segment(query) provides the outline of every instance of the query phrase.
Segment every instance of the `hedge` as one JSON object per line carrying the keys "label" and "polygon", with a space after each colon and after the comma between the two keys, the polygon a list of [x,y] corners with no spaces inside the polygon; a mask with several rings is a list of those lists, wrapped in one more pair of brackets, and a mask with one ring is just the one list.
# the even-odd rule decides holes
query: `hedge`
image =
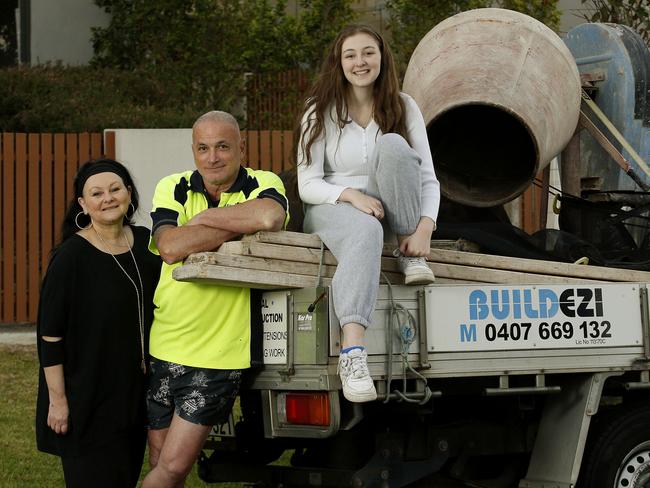
{"label": "hedge", "polygon": [[[212,103],[196,98],[163,72],[156,75],[105,68],[77,67],[63,67],[56,64],[30,68],[8,68],[0,70],[0,130],[8,132],[67,132],[100,131],[106,128],[170,128],[191,126],[197,115],[213,108]],[[236,79],[230,84],[236,88]]]}

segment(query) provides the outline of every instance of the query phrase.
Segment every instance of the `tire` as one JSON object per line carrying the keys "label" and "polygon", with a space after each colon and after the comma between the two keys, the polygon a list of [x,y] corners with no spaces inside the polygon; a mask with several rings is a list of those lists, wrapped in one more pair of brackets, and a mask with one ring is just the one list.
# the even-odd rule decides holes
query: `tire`
{"label": "tire", "polygon": [[593,429],[589,434],[588,441],[577,486],[581,488],[650,488],[650,405],[638,405],[630,407],[618,407],[608,412],[600,413],[594,421]]}

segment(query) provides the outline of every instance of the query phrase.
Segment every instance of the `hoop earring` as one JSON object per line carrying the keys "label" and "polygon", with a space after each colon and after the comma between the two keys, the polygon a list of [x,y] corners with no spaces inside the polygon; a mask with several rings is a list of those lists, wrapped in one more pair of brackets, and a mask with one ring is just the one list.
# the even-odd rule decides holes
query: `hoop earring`
{"label": "hoop earring", "polygon": [[132,210],[131,215],[129,216],[127,211],[127,217],[131,217],[135,214],[136,210],[136,209],[133,203],[131,202],[130,201],[129,205]]}
{"label": "hoop earring", "polygon": [[92,224],[92,221],[91,221],[84,227],[83,227],[78,223],[78,219],[80,215],[86,215],[81,211],[77,214],[76,215],[74,220],[76,225],[80,230],[84,230],[90,228]]}

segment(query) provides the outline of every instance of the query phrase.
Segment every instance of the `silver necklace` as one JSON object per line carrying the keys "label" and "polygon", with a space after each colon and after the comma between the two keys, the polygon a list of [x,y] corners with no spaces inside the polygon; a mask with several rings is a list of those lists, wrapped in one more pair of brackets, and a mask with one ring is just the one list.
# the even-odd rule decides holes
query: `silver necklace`
{"label": "silver necklace", "polygon": [[124,268],[116,257],[111,251],[111,249],[93,225],[92,228],[109,253],[122,271],[133,285],[136,292],[138,307],[138,316],[140,337],[141,355],[141,369],[146,375],[146,367],[144,345],[144,319],[145,315],[144,310],[144,298],[143,283],[137,262],[132,251],[131,246],[122,228],[122,235],[134,263],[138,278],[139,284],[139,289],[138,287],[133,279]]}

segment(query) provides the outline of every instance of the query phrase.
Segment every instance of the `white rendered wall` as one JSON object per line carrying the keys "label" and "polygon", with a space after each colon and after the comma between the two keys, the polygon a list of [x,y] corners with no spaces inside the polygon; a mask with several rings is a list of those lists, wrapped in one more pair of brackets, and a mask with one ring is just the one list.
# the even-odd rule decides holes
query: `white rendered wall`
{"label": "white rendered wall", "polygon": [[151,228],[151,220],[149,214],[151,210],[153,194],[158,181],[164,177],[171,174],[195,169],[191,146],[191,128],[185,129],[106,129],[115,133],[115,158],[129,169],[132,175],[139,194],[140,207],[135,219],[138,224]]}
{"label": "white rendered wall", "polygon": [[30,56],[32,65],[61,61],[65,65],[80,65],[88,63],[93,55],[93,48],[91,40],[91,27],[105,27],[109,24],[111,16],[91,0],[30,0]]}
{"label": "white rendered wall", "polygon": [[559,34],[562,35],[566,33],[574,27],[585,22],[584,15],[589,15],[593,14],[594,8],[589,6],[589,4],[584,4],[579,0],[559,0],[558,4],[558,8],[561,12],[560,26],[560,30]]}

